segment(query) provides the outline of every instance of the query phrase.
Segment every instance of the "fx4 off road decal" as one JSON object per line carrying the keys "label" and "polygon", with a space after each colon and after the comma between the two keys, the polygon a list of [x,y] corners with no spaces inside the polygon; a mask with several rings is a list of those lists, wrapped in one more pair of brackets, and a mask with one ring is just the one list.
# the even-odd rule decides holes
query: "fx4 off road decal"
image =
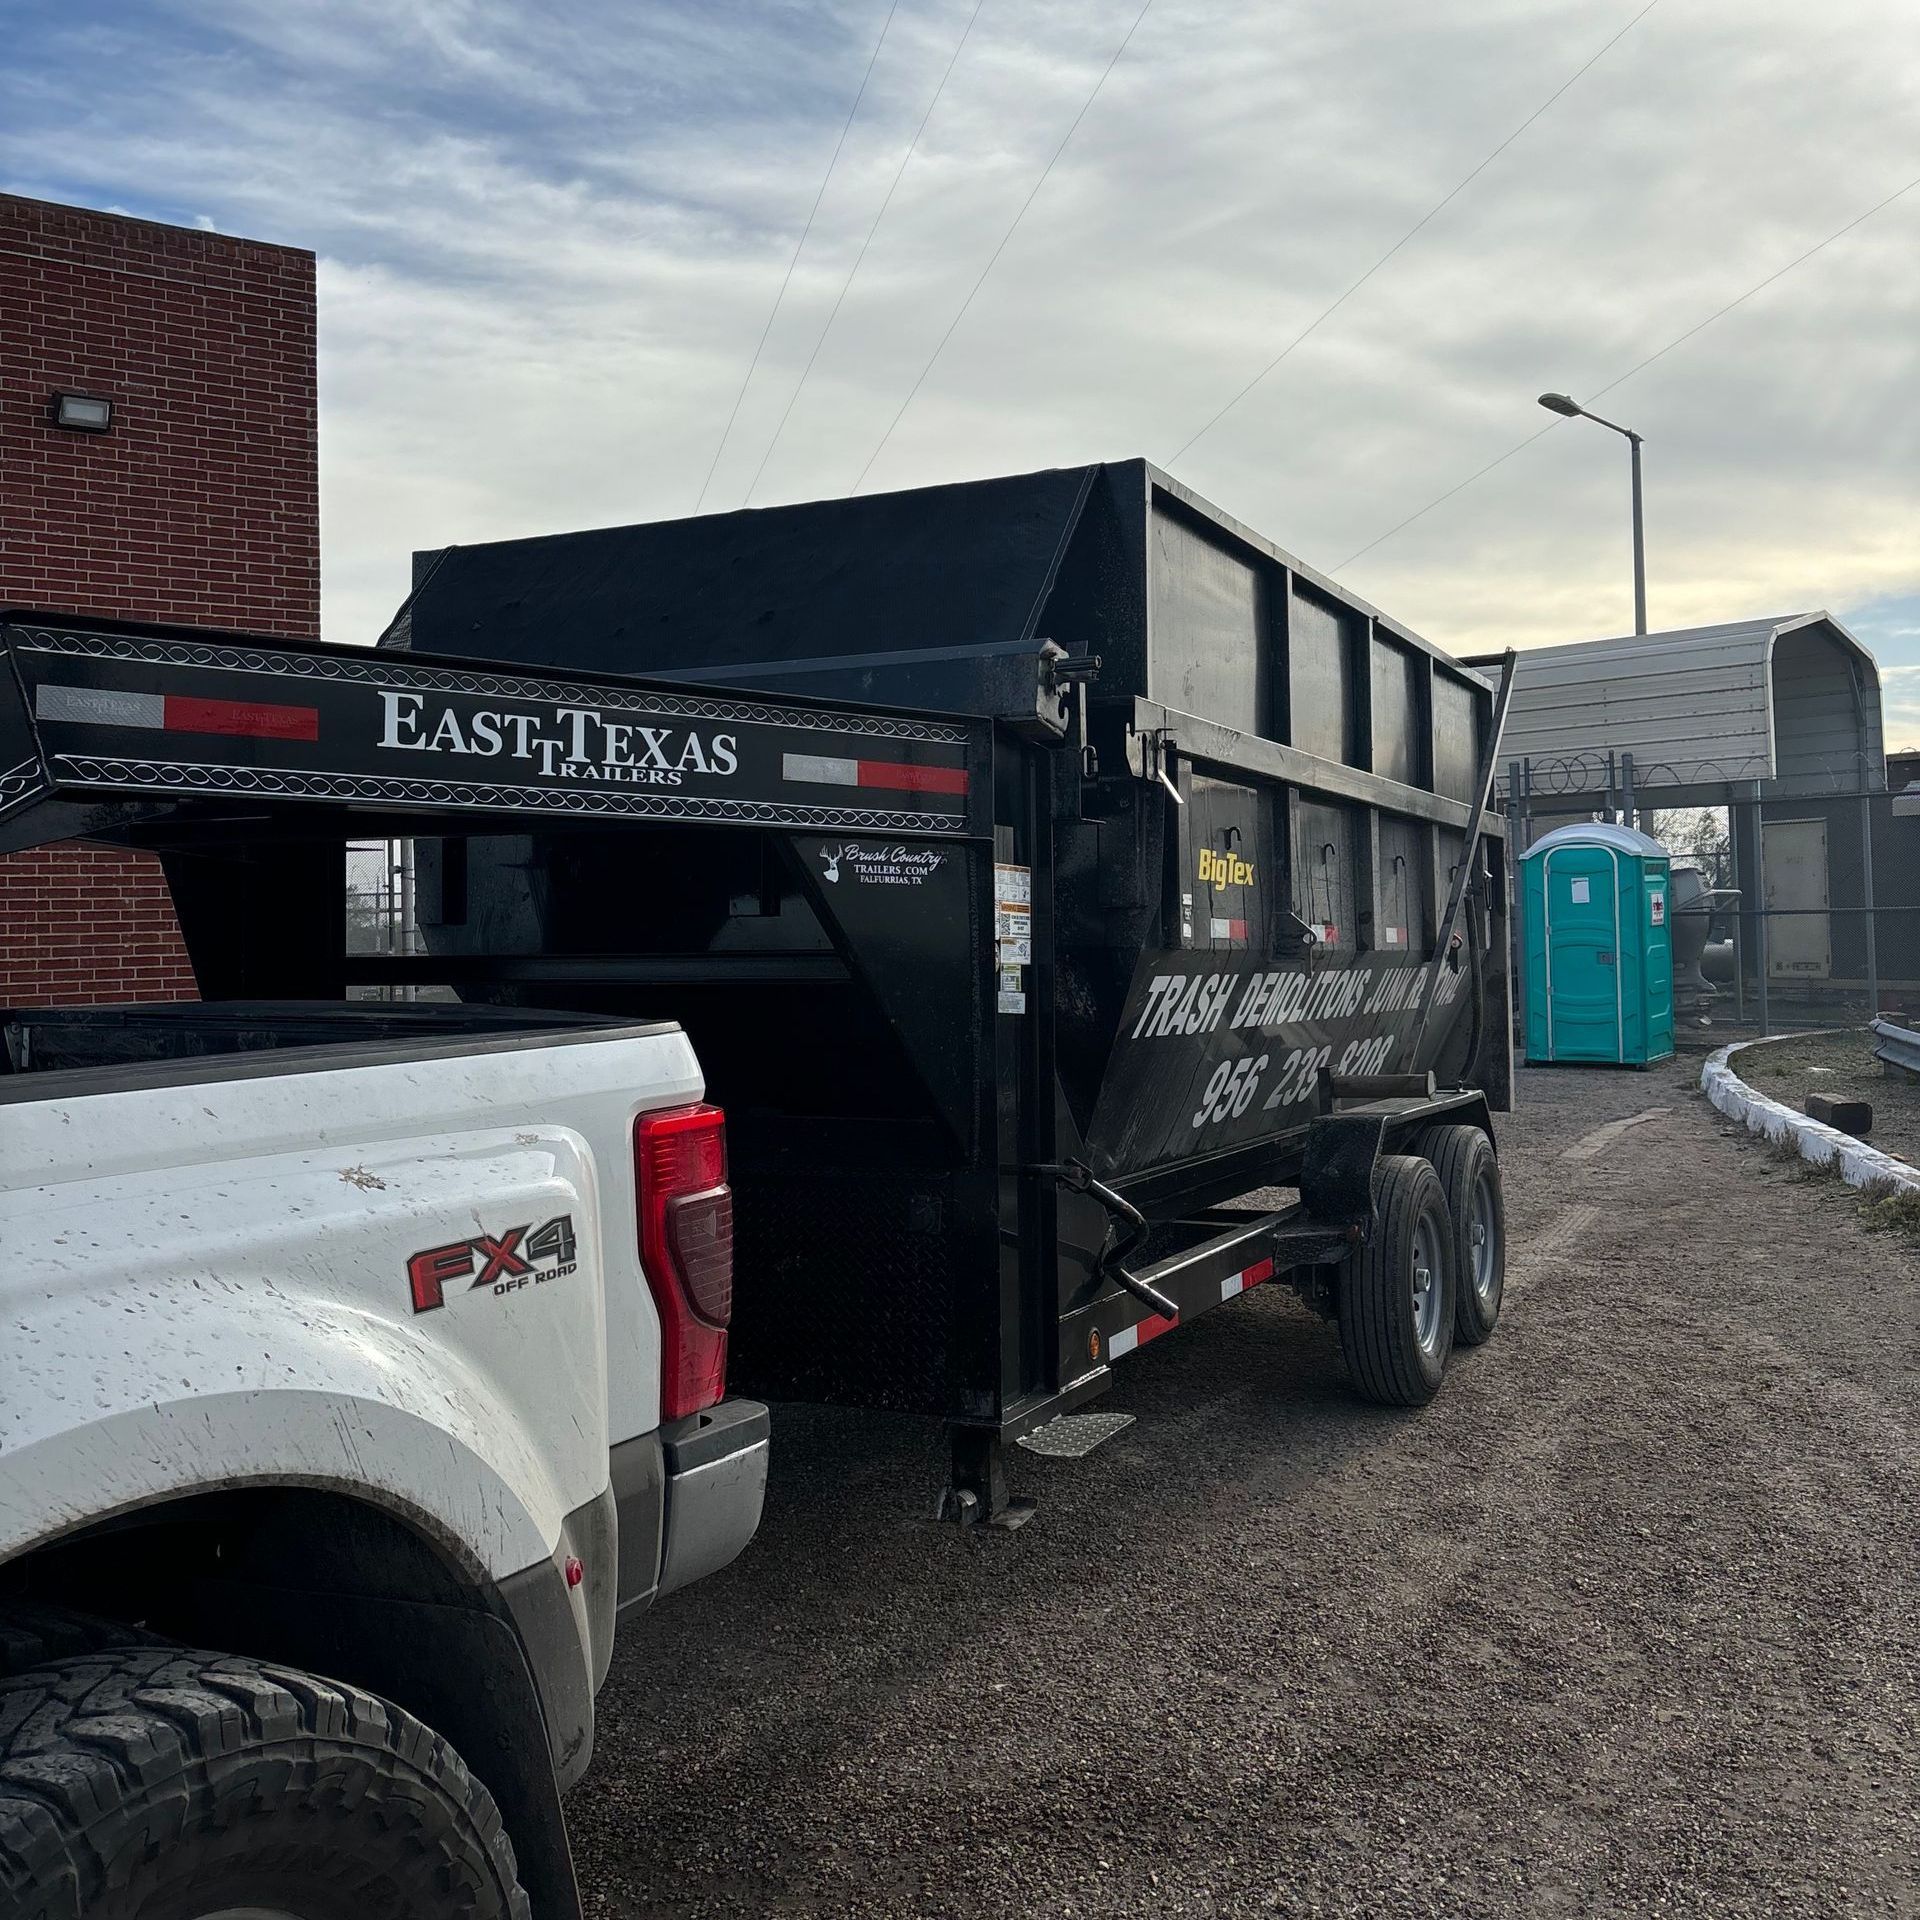
{"label": "fx4 off road decal", "polygon": [[577,1241],[570,1214],[552,1218],[535,1230],[528,1224],[511,1227],[499,1236],[484,1233],[413,1254],[406,1263],[415,1313],[443,1307],[445,1287],[458,1281],[467,1281],[467,1291],[489,1286],[496,1296],[570,1274],[575,1270]]}

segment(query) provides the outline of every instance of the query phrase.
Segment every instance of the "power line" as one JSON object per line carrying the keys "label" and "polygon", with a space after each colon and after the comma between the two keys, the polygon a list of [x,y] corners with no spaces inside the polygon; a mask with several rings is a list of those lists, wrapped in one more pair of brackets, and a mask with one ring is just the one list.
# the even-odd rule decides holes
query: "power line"
{"label": "power line", "polygon": [[[1911,180],[1688,329],[1592,393],[1591,399],[1602,398],[1739,306],[1748,301],[1920,185],[1920,175]],[[1541,428],[1339,562],[1334,571],[1338,573],[1359,559],[1564,423],[1556,420]]]}
{"label": "power line", "polygon": [[849,491],[856,494],[914,400],[940,356],[1100,92],[1153,4],[1153,0],[1144,0],[1139,11],[1013,219],[929,356]]}
{"label": "power line", "polygon": [[1169,467],[1209,433],[1309,337],[1499,157],[1660,2],[1649,0],[1639,11],[1376,260],[1329,305],[1293,337],[1271,361],[1245,385],[1170,457]]}
{"label": "power line", "polygon": [[697,499],[695,513],[701,512],[721,457],[763,351],[862,100],[897,8],[898,0],[891,0],[885,19],[814,200],[735,399]]}
{"label": "power line", "polygon": [[744,496],[743,504],[749,504],[862,264],[879,227],[970,36],[984,0],[976,1],[932,96],[882,200],[797,383]]}

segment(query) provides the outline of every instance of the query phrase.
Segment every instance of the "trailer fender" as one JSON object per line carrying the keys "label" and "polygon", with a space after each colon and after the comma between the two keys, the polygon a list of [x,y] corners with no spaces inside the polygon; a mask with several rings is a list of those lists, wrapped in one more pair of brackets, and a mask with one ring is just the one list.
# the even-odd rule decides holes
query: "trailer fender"
{"label": "trailer fender", "polygon": [[1382,1113],[1363,1113],[1322,1115],[1309,1124],[1299,1183],[1300,1195],[1314,1217],[1337,1222],[1366,1222],[1372,1209],[1372,1175],[1386,1136],[1387,1119]]}
{"label": "trailer fender", "polygon": [[1309,1124],[1299,1184],[1302,1199],[1314,1216],[1331,1221],[1355,1223],[1371,1219],[1373,1169],[1382,1152],[1401,1150],[1402,1144],[1438,1120],[1477,1127],[1494,1143],[1491,1113],[1485,1094],[1469,1088],[1393,1109],[1322,1115]]}

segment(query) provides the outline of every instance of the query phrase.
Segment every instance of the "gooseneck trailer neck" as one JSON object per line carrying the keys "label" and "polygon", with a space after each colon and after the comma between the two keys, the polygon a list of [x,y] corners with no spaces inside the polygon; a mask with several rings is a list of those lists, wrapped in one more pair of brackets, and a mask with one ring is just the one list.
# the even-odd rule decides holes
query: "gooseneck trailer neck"
{"label": "gooseneck trailer neck", "polygon": [[[1008,1507],[1001,1446],[1101,1393],[1121,1360],[1181,1322],[1274,1279],[1327,1309],[1373,1228],[1377,1161],[1437,1119],[1489,1127],[1509,1098],[1505,825],[1485,807],[1498,730],[1494,689],[1137,462],[1128,466],[447,553],[376,651],[12,617],[0,690],[0,848],[81,833],[153,849],[164,861],[203,992],[212,998],[327,997],[398,986],[508,1005],[679,1019],[729,1120],[738,1257],[732,1376],[746,1391],[939,1415],[954,1432],[954,1509],[995,1516]],[[422,951],[397,957],[347,951],[340,842],[375,835],[412,839]],[[1266,1186],[1298,1193],[1278,1211],[1232,1204]]]}

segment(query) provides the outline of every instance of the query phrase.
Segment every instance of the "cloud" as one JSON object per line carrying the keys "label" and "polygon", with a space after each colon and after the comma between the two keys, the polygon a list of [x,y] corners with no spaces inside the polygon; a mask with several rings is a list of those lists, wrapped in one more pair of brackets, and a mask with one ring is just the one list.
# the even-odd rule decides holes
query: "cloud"
{"label": "cloud", "polygon": [[[411,547],[688,512],[884,14],[883,0],[531,8],[504,0],[183,0],[117,8],[29,1],[0,90],[0,178],[12,188],[309,244],[320,252],[326,630],[342,640],[374,634],[405,590]],[[1660,4],[1180,463],[1181,478],[1315,565],[1330,566],[1543,424],[1537,391],[1592,392],[1919,171],[1920,67],[1907,0],[1833,0],[1816,10],[1735,0]],[[1334,9],[1159,0],[872,474],[883,487],[1140,453],[1163,459],[1633,14],[1634,1],[1494,0],[1470,10],[1379,0]],[[1649,591],[1655,625],[1806,607],[1878,607],[1920,596],[1920,191],[1611,393],[1603,407],[1647,435]],[[1137,0],[990,0],[755,496],[776,502],[845,490],[1126,28]],[[1595,427],[1568,422],[1352,566],[1352,587],[1461,650],[1616,632],[1629,620],[1625,448]],[[903,3],[715,481],[719,505],[739,501],[971,3]],[[1920,662],[1920,619],[1873,631],[1891,664]]]}

